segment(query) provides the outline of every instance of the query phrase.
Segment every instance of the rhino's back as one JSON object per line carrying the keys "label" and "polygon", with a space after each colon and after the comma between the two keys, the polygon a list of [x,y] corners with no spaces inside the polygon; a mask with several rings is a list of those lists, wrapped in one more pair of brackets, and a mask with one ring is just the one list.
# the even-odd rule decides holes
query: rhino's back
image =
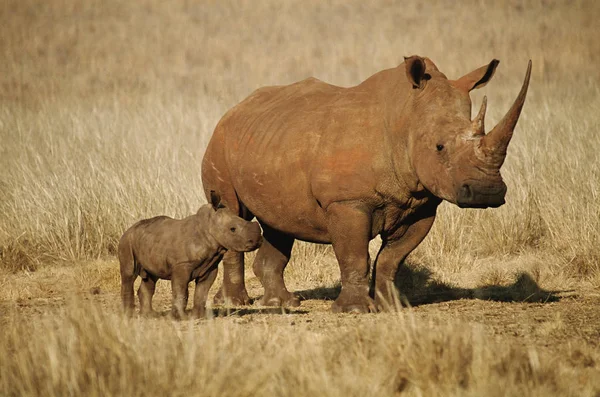
{"label": "rhino's back", "polygon": [[123,239],[128,238],[132,247],[133,253],[136,261],[142,265],[144,269],[161,278],[167,278],[170,271],[167,265],[168,259],[172,252],[176,248],[174,243],[179,240],[182,233],[182,221],[165,216],[158,216],[156,217],[142,220],[133,225],[124,235]]}

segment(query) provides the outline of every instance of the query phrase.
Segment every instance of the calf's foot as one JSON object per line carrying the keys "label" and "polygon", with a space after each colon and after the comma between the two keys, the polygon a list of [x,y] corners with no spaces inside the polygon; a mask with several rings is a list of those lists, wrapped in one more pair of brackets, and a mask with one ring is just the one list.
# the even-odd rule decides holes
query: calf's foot
{"label": "calf's foot", "polygon": [[150,318],[155,318],[159,317],[159,314],[153,310],[151,309],[147,310],[144,310],[140,311],[140,315],[141,317]]}
{"label": "calf's foot", "polygon": [[192,310],[191,314],[191,318],[194,319],[202,319],[206,318],[206,314],[207,312],[205,307],[194,307]]}
{"label": "calf's foot", "polygon": [[171,310],[171,317],[176,320],[184,320],[188,318],[188,317],[185,311],[176,309],[175,308]]}

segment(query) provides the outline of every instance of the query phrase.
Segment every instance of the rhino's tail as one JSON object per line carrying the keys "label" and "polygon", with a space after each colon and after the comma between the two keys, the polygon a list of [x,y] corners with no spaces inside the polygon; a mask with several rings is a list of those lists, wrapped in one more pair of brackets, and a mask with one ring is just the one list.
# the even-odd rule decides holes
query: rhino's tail
{"label": "rhino's tail", "polygon": [[130,235],[126,232],[120,240],[118,250],[118,255],[120,264],[121,284],[121,294],[123,310],[129,315],[133,313],[135,304],[134,303],[134,283],[139,273],[139,267],[136,262],[131,241]]}

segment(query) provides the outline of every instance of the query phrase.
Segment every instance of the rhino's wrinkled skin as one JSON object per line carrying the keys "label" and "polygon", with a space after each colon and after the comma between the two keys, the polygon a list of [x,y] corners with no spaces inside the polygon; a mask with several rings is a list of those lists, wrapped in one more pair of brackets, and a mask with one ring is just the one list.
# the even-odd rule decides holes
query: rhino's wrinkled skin
{"label": "rhino's wrinkled skin", "polygon": [[140,221],[135,224],[125,232],[120,241],[118,251],[122,283],[121,292],[123,307],[128,314],[132,314],[134,307],[134,282],[138,275],[142,278],[138,293],[141,314],[152,314],[152,300],[157,279],[171,279],[173,299],[172,310],[173,317],[180,318],[184,316],[188,298],[188,283],[194,279],[196,283],[193,312],[194,317],[203,317],[208,292],[216,277],[218,264],[226,250],[244,252],[256,249],[262,242],[260,227],[257,222],[249,222],[237,216],[233,212],[219,204],[219,198],[214,192],[211,196],[211,204],[204,205],[194,215],[178,220],[165,216],[160,216]]}
{"label": "rhino's wrinkled skin", "polygon": [[[334,311],[370,311],[384,305],[394,293],[393,282],[401,261],[426,237],[434,221],[438,205],[443,199],[462,207],[480,208],[497,207],[504,203],[506,187],[499,172],[525,99],[531,70],[531,62],[519,95],[502,121],[487,136],[484,131],[485,99],[478,114],[472,120],[470,90],[484,86],[492,77],[498,64],[496,60],[456,80],[450,80],[427,58],[413,56],[397,67],[379,72],[355,87],[342,88],[311,78],[291,85],[260,88],[228,112],[217,125],[202,162],[202,176],[205,192],[213,190],[221,194],[226,205],[245,219],[257,218],[263,227],[264,241],[252,267],[265,289],[262,304],[296,306],[300,301],[284,287],[283,275],[295,239],[332,244],[341,270],[342,291],[332,307]],[[224,256],[224,279],[222,299],[246,304],[248,297],[243,281],[243,254],[230,252]],[[379,234],[383,242],[374,264],[374,302],[370,296],[368,242]]]}

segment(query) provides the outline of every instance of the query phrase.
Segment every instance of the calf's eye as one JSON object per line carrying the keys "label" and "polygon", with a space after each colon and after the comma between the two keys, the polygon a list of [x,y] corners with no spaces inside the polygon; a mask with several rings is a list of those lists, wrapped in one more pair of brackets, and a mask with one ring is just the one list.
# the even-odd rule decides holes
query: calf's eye
{"label": "calf's eye", "polygon": [[233,234],[236,230],[236,228],[235,227],[231,227],[230,230]]}
{"label": "calf's eye", "polygon": [[442,151],[444,149],[444,145],[442,144],[437,144],[436,147],[437,151]]}

